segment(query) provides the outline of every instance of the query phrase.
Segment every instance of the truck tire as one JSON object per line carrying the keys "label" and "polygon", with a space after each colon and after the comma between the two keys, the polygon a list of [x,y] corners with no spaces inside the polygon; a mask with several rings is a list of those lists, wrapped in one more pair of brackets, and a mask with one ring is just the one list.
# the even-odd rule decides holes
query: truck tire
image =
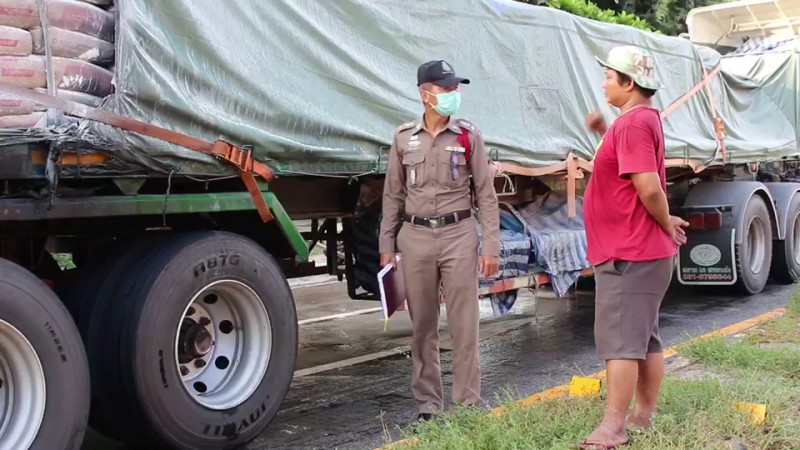
{"label": "truck tire", "polygon": [[111,269],[111,273],[100,285],[87,335],[94,344],[89,361],[106,382],[99,384],[94,396],[112,418],[105,426],[109,436],[149,448],[227,449],[243,446],[258,436],[274,418],[289,388],[295,367],[298,339],[296,312],[291,291],[276,261],[252,240],[226,232],[195,232],[171,237],[135,247]]}
{"label": "truck tire", "polygon": [[0,259],[0,450],[31,450],[80,449],[85,431],[89,413],[90,380],[87,359],[78,331],[67,310],[50,288],[28,271],[9,261]]}
{"label": "truck tire", "polygon": [[764,200],[759,195],[753,195],[747,203],[744,215],[744,223],[742,241],[735,248],[737,269],[739,276],[735,287],[743,293],[752,295],[761,292],[766,284],[769,277],[772,258],[772,231],[770,213]]}
{"label": "truck tire", "polygon": [[[102,434],[123,442],[136,440],[138,434],[131,425],[136,419],[129,408],[120,402],[122,395],[122,388],[119,383],[118,359],[119,334],[109,329],[108,322],[117,305],[114,301],[117,285],[129,272],[130,268],[140,264],[147,252],[165,242],[167,237],[158,235],[135,238],[131,244],[123,245],[110,253],[88,263],[82,268],[78,268],[81,272],[74,282],[65,290],[63,297],[75,319],[84,342],[90,365],[90,372],[92,380],[89,423],[94,429]],[[113,343],[108,341],[114,339]]]}
{"label": "truck tire", "polygon": [[800,196],[795,195],[788,207],[785,235],[785,239],[781,241],[774,241],[773,259],[772,266],[772,277],[777,282],[787,284],[792,284],[800,279]]}

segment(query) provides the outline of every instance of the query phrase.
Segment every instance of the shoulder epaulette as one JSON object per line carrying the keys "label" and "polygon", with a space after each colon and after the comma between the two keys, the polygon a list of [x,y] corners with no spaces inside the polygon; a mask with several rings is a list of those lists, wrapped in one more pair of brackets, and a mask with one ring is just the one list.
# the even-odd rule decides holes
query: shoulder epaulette
{"label": "shoulder epaulette", "polygon": [[477,132],[477,128],[470,122],[465,119],[458,119],[457,122],[458,125],[467,129],[472,132]]}
{"label": "shoulder epaulette", "polygon": [[417,121],[410,121],[405,123],[404,123],[399,126],[396,131],[401,132],[409,129],[412,128],[417,125]]}

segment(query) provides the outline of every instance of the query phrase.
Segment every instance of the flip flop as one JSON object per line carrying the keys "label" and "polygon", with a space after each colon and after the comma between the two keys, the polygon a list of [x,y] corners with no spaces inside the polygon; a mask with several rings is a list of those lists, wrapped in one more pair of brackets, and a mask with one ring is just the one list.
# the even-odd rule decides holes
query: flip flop
{"label": "flip flop", "polygon": [[590,442],[586,440],[581,442],[577,448],[580,450],[612,450],[617,449],[622,446],[630,444],[630,440],[620,444],[608,444],[608,445],[598,442]]}

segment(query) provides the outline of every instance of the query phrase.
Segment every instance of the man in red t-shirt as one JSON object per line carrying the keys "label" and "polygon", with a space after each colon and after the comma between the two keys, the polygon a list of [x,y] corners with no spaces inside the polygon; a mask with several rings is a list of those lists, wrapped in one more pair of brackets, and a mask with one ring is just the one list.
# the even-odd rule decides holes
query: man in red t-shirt
{"label": "man in red t-shirt", "polygon": [[[588,127],[603,136],[585,196],[584,212],[588,245],[588,259],[595,266],[596,293],[595,342],[599,357],[606,361],[608,384],[608,403],[604,420],[582,445],[589,449],[606,449],[629,443],[628,427],[649,427],[655,409],[664,372],[664,361],[658,323],[659,308],[671,280],[678,246],[686,242],[684,227],[689,223],[670,215],[666,193],[664,136],[659,111],[651,106],[651,98],[661,86],[655,78],[654,57],[647,50],[631,46],[622,46],[611,49],[606,60],[598,60],[605,69],[604,89],[608,103],[620,109],[620,116],[607,131],[602,115],[593,112],[588,119]],[[636,402],[632,412],[627,415],[635,393]]]}

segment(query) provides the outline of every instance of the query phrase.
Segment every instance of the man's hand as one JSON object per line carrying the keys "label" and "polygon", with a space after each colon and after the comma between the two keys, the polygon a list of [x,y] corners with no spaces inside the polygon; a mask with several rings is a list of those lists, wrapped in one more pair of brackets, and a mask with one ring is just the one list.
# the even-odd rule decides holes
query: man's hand
{"label": "man's hand", "polygon": [[607,124],[605,119],[602,114],[598,111],[594,111],[587,116],[587,120],[586,124],[588,129],[597,133],[601,135],[601,136],[605,134],[607,130]]}
{"label": "man's hand", "polygon": [[484,279],[488,279],[497,273],[499,269],[499,258],[495,256],[481,256],[479,262],[479,266],[478,271],[483,275]]}
{"label": "man's hand", "polygon": [[686,244],[687,240],[686,233],[683,228],[689,226],[689,223],[679,217],[674,216],[670,216],[670,228],[668,232],[671,236],[675,244],[679,246]]}
{"label": "man's hand", "polygon": [[392,265],[395,269],[396,267],[396,262],[395,253],[381,253],[380,256],[380,265],[381,267],[385,267],[387,265]]}

